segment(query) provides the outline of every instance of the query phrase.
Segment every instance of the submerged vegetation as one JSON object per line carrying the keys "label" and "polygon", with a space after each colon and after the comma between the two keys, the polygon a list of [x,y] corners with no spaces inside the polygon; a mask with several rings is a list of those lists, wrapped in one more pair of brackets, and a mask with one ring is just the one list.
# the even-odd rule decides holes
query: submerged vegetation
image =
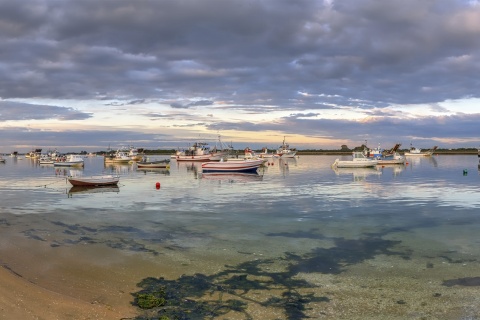
{"label": "submerged vegetation", "polygon": [[[177,279],[170,280],[150,277],[142,280],[138,285],[142,290],[133,294],[134,299],[133,304],[142,310],[142,315],[136,318],[137,320],[152,319],[211,319],[231,313],[241,314],[242,319],[254,319],[248,306],[252,305],[282,313],[285,319],[296,320],[314,318],[311,314],[311,303],[328,303],[332,300],[328,296],[318,295],[318,287],[301,278],[300,273],[312,273],[335,274],[341,273],[350,265],[362,262],[379,254],[404,256],[390,249],[399,242],[370,237],[365,239],[353,240],[334,238],[335,246],[331,248],[318,248],[304,255],[288,253],[278,259],[261,259],[245,262],[235,266],[225,266],[224,270],[212,275],[199,274],[184,275]],[[270,271],[276,263],[285,267],[283,271]],[[282,236],[295,236],[295,234],[282,234]],[[279,236],[273,233],[269,236]]]}

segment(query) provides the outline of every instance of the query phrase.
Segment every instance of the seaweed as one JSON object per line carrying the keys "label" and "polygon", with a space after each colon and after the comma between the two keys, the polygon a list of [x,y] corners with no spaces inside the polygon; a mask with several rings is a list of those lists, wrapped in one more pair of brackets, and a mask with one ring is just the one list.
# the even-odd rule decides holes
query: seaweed
{"label": "seaweed", "polygon": [[[374,257],[379,254],[394,255],[402,256],[400,253],[393,252],[389,249],[400,242],[378,238],[370,238],[355,240],[346,240],[342,238],[335,238],[336,247],[326,249],[318,248],[303,255],[288,253],[277,259],[258,259],[241,263],[235,266],[225,266],[224,270],[210,276],[198,273],[193,275],[184,275],[177,279],[168,280],[162,277],[158,278],[149,277],[139,283],[140,291],[132,294],[135,298],[132,304],[141,308],[137,296],[152,294],[159,291],[164,292],[165,303],[160,306],[153,307],[136,319],[186,319],[209,319],[235,312],[242,313],[245,319],[254,319],[248,312],[247,307],[251,304],[255,304],[261,307],[281,309],[288,320],[308,319],[309,304],[316,302],[330,303],[329,296],[318,296],[310,291],[317,286],[297,277],[300,272],[309,273],[337,274],[343,272],[348,265],[355,264]],[[269,267],[279,261],[288,264],[284,271],[272,272]],[[257,298],[261,292],[272,295],[265,299]]]}

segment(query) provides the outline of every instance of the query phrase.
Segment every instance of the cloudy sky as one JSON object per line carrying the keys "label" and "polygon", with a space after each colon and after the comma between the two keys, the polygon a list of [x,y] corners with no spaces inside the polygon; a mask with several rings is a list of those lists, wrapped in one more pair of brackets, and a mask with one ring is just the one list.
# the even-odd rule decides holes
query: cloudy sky
{"label": "cloudy sky", "polygon": [[407,148],[411,143],[418,147],[478,147],[480,143],[480,5],[477,1],[457,0],[298,0],[294,1],[272,0],[135,0],[1,0],[0,8],[0,152],[27,151],[33,148],[58,148],[62,151],[97,150],[124,145],[151,148],[178,148],[198,140],[216,141],[218,135],[235,147],[278,147],[285,136],[291,146],[301,149],[339,149],[342,143],[354,148],[367,140],[370,147],[381,145],[388,149],[398,142]]}

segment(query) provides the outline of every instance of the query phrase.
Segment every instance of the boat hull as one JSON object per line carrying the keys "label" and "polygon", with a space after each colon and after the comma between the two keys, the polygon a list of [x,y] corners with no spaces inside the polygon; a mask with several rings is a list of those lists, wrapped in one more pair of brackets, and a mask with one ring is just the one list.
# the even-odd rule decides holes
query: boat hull
{"label": "boat hull", "polygon": [[211,155],[207,154],[208,155],[190,155],[192,156],[182,155],[176,156],[176,160],[179,161],[210,161],[210,159]]}
{"label": "boat hull", "polygon": [[202,172],[241,172],[245,173],[252,172],[256,172],[259,167],[263,164],[264,160],[246,160],[242,161],[236,161],[214,162],[207,162],[202,164]]}
{"label": "boat hull", "polygon": [[74,186],[90,187],[103,186],[112,186],[117,185],[119,181],[119,177],[117,176],[98,176],[94,177],[69,177],[67,178],[70,183]]}

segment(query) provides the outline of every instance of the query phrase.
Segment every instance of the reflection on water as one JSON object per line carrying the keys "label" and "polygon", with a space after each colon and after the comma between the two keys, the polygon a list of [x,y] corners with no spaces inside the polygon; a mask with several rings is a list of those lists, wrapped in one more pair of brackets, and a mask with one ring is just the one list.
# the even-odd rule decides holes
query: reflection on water
{"label": "reflection on water", "polygon": [[382,171],[376,168],[344,168],[332,167],[332,170],[338,175],[349,175],[353,176],[353,180],[356,181],[360,181],[364,180],[369,176],[373,175],[377,176],[382,174]]}
{"label": "reflection on water", "polygon": [[73,194],[84,194],[99,193],[114,192],[118,193],[121,189],[117,186],[73,186],[68,190],[68,194],[70,198]]}
{"label": "reflection on water", "polygon": [[[131,165],[104,165],[102,159],[88,158],[81,174],[94,175],[109,172],[121,175],[120,187],[79,190],[65,183],[71,169],[33,166],[29,161],[9,161],[0,168],[0,236],[2,263],[33,282],[45,279],[44,287],[57,278],[65,282],[52,288],[63,288],[75,297],[76,279],[95,279],[95,274],[88,274],[88,268],[104,268],[113,274],[112,279],[102,279],[102,286],[117,288],[102,298],[111,304],[117,301],[119,281],[127,275],[135,279],[120,289],[129,293],[138,284],[142,294],[135,293],[136,305],[145,294],[167,290],[171,299],[169,308],[152,309],[149,317],[160,318],[162,312],[176,312],[178,316],[204,312],[222,317],[262,319],[261,314],[268,314],[277,319],[335,318],[342,313],[345,319],[376,318],[464,318],[479,314],[478,305],[470,301],[480,293],[477,286],[462,287],[463,283],[473,284],[480,265],[480,248],[478,244],[480,175],[463,175],[463,169],[480,171],[477,156],[442,156],[411,158],[406,166],[392,165],[372,169],[340,168],[333,170],[330,166],[337,156],[303,156],[297,159],[272,160],[255,174],[217,173],[201,173],[200,163],[172,162],[169,170],[156,171],[132,169]],[[92,289],[80,287],[78,295],[91,291],[96,300],[99,284],[92,280]],[[25,257],[36,257],[36,251],[43,255],[35,264],[24,264]],[[77,274],[67,272],[72,265],[83,265]],[[468,309],[461,308],[467,300],[471,302]],[[413,309],[419,317],[410,314]]]}
{"label": "reflection on water", "polygon": [[264,176],[257,173],[243,173],[221,172],[208,172],[206,173],[202,173],[200,177],[202,179],[218,181],[239,182],[250,182],[261,181]]}

